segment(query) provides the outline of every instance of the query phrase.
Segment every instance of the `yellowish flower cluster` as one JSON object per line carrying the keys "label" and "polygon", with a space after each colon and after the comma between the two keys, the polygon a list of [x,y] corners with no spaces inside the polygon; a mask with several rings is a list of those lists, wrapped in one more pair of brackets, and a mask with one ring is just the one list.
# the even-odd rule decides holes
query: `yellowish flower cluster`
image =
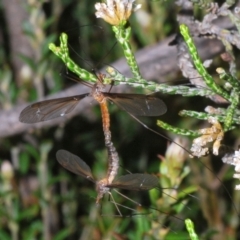
{"label": "yellowish flower cluster", "polygon": [[207,146],[207,144],[213,142],[213,153],[214,155],[218,155],[219,150],[221,143],[222,140],[224,136],[224,132],[222,128],[220,123],[213,117],[212,117],[207,120],[212,124],[212,127],[208,128],[202,129],[198,131],[198,132],[203,135],[193,140],[193,145],[192,143],[191,151],[193,156],[201,157],[206,155],[209,153],[209,149]]}

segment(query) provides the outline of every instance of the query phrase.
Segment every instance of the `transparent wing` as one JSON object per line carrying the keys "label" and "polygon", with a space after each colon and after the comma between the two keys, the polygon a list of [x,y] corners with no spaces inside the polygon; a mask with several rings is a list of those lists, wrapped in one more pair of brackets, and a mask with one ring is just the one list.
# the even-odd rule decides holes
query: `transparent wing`
{"label": "transparent wing", "polygon": [[65,168],[70,171],[87,179],[93,182],[95,182],[95,181],[90,168],[84,161],[77,156],[65,150],[58,150],[56,154],[57,161]]}
{"label": "transparent wing", "polygon": [[151,95],[133,94],[120,94],[108,93],[104,93],[104,94],[109,100],[113,102],[117,105],[122,109],[130,113],[131,114],[138,116],[157,116],[162,115],[167,112],[167,108],[164,102],[160,99],[156,97]]}
{"label": "transparent wing", "polygon": [[54,99],[38,102],[30,105],[23,109],[19,117],[19,121],[25,123],[35,123],[50,120],[59,117],[61,117],[67,114],[72,111],[80,100],[89,95],[88,93],[82,95],[74,96],[63,98]]}
{"label": "transparent wing", "polygon": [[149,190],[159,186],[159,181],[157,177],[149,174],[134,173],[136,174],[129,174],[121,176],[113,180],[113,181],[109,187],[113,188],[117,188],[129,190],[140,191]]}

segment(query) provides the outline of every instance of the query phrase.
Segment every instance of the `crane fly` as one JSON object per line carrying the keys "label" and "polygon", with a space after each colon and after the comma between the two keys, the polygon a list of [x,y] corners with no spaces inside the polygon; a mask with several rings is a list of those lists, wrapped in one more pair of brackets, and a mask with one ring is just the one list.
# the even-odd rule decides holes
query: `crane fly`
{"label": "crane fly", "polygon": [[[68,97],[54,99],[37,102],[30,105],[23,109],[20,114],[19,121],[25,123],[34,123],[51,120],[58,117],[62,117],[69,113],[73,111],[77,104],[83,99],[88,96],[91,96],[96,99],[99,103],[104,102],[107,100],[114,103],[119,107],[127,112],[136,116],[157,116],[162,115],[166,112],[167,108],[164,102],[160,99],[152,95],[132,94],[117,93],[103,92],[105,85],[100,83],[96,83],[98,84],[91,85],[92,91],[89,93]],[[99,74],[99,81],[101,81],[103,74]]]}
{"label": "crane fly", "polygon": [[111,199],[115,206],[120,216],[122,216],[117,204],[114,199],[111,193],[111,189],[112,189],[121,195],[133,202],[137,203],[126,196],[120,193],[113,188],[118,188],[127,190],[138,191],[145,191],[150,190],[159,186],[159,181],[157,177],[149,174],[143,174],[139,173],[122,175],[123,176],[116,177],[113,181],[109,180],[109,176],[98,181],[96,181],[92,174],[90,167],[79,157],[65,150],[59,150],[56,154],[57,161],[65,168],[70,171],[85,178],[94,183],[95,183],[96,187],[97,195],[96,204],[99,205],[101,200],[106,193],[110,194]]}
{"label": "crane fly", "polygon": [[[99,206],[101,200],[106,193],[110,196],[111,200],[110,202],[114,204],[117,211],[120,217],[124,217],[119,208],[119,206],[132,211],[137,211],[131,208],[120,204],[115,201],[111,192],[112,189],[117,193],[126,199],[130,201],[140,208],[142,205],[116,190],[115,188],[126,190],[137,191],[146,191],[150,190],[154,188],[159,188],[159,179],[154,175],[138,173],[128,174],[117,177],[110,183],[108,174],[105,178],[98,181],[94,178],[90,168],[82,159],[75,155],[65,150],[59,150],[56,154],[57,161],[66,169],[75,174],[83,177],[94,183],[96,187],[97,195],[96,201],[96,205]],[[183,222],[183,219],[157,209],[153,207],[149,207],[150,209],[164,214],[169,217],[173,217],[176,220]],[[140,213],[136,212],[127,216],[132,217],[141,214],[148,214],[152,212],[148,212]]]}

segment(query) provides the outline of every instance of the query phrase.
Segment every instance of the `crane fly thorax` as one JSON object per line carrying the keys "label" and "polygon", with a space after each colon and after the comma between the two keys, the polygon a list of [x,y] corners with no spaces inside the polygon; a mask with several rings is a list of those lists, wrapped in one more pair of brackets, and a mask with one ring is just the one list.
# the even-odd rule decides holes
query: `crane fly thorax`
{"label": "crane fly thorax", "polygon": [[96,202],[96,204],[100,204],[99,203],[104,194],[109,192],[111,190],[109,189],[111,188],[107,187],[108,181],[105,177],[104,179],[97,181],[96,186],[96,190],[98,194]]}
{"label": "crane fly thorax", "polygon": [[109,187],[107,187],[108,183],[108,179],[106,178],[103,179],[98,181],[97,180],[96,187],[97,192],[103,192],[105,193],[109,191]]}
{"label": "crane fly thorax", "polygon": [[94,86],[92,90],[92,93],[91,94],[94,99],[100,103],[106,102],[105,97],[103,93],[104,88],[105,86],[101,83],[98,83],[94,84]]}
{"label": "crane fly thorax", "polygon": [[106,98],[105,97],[102,93],[102,92],[97,93],[96,91],[92,96],[93,96],[93,97],[99,104],[104,103],[106,102]]}

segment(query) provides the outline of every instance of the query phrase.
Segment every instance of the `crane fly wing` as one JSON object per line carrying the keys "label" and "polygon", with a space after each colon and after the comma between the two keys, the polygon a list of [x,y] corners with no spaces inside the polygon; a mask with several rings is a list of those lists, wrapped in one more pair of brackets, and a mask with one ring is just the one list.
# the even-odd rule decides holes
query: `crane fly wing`
{"label": "crane fly wing", "polygon": [[149,190],[155,188],[159,186],[159,181],[157,177],[149,174],[134,173],[136,174],[129,174],[121,176],[113,180],[113,181],[109,187],[114,188],[118,188],[122,189],[140,191]]}
{"label": "crane fly wing", "polygon": [[56,154],[57,161],[65,168],[70,171],[87,179],[95,183],[95,181],[90,168],[84,161],[77,156],[65,150],[58,150]]}
{"label": "crane fly wing", "polygon": [[90,94],[85,94],[81,95],[73,96],[70,97],[62,98],[47,100],[31,104],[21,111],[19,118],[19,121],[25,123],[35,123],[49,120],[66,115],[74,109],[79,101],[85,97],[89,95]]}
{"label": "crane fly wing", "polygon": [[104,95],[122,109],[136,116],[157,116],[162,115],[167,112],[167,108],[164,102],[160,99],[156,97],[151,95],[133,94],[120,94],[108,93],[104,93]]}

